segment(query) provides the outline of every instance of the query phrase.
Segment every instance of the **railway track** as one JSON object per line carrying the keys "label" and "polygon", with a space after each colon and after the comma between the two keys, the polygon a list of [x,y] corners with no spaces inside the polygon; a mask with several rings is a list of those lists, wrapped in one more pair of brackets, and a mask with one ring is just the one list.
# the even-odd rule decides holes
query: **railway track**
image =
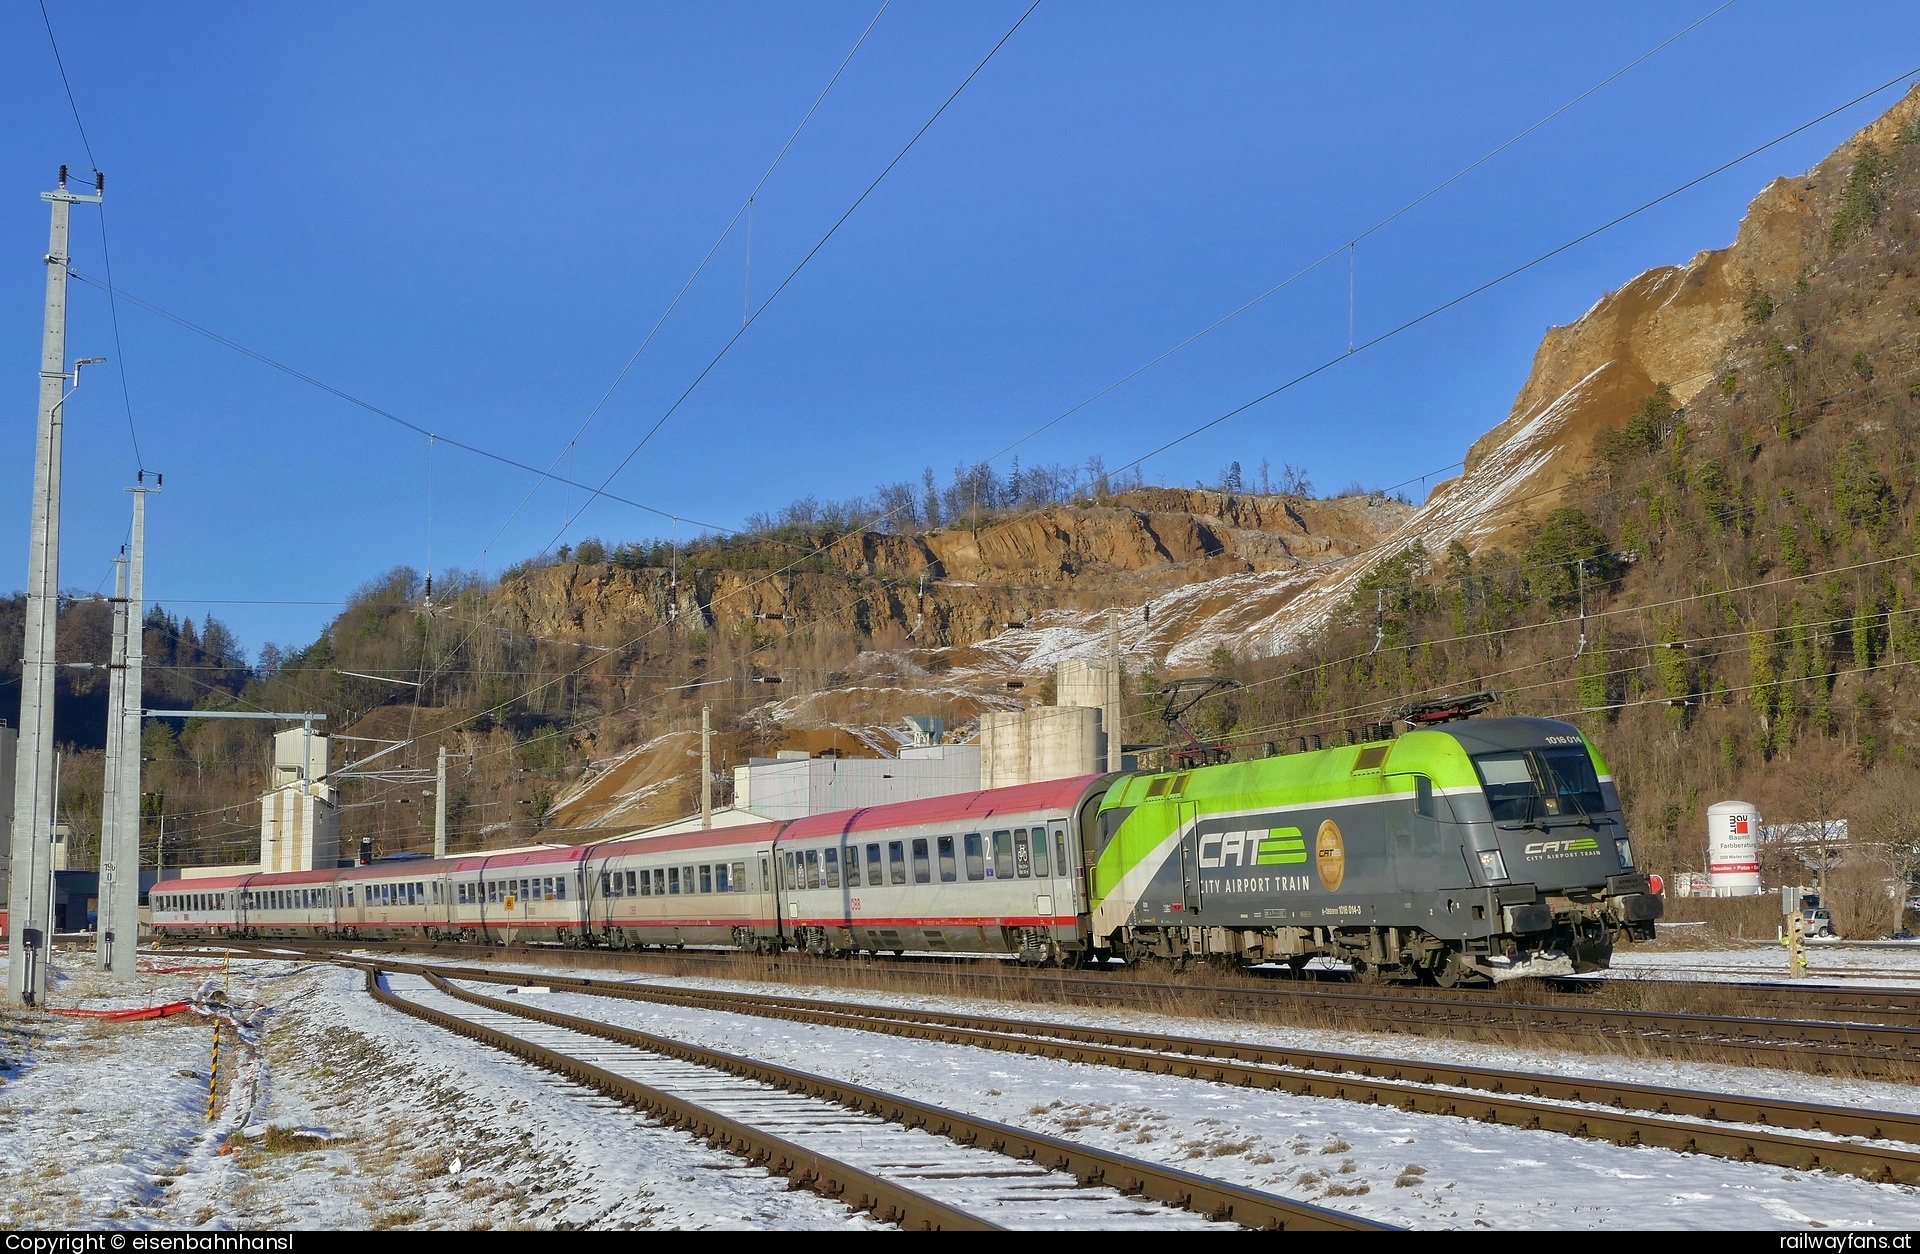
{"label": "railway track", "polygon": [[[1796,1015],[1831,1013],[1833,1018],[1769,1017],[1597,1007],[1584,998],[1546,1001],[1495,1001],[1486,997],[1273,981],[1201,984],[989,968],[966,973],[971,996],[1205,1014],[1243,1020],[1285,1014],[1321,1026],[1478,1040],[1510,1040],[1518,1034],[1540,1034],[1645,1053],[1864,1077],[1910,1079],[1920,1072],[1920,1027],[1900,1022],[1860,1022],[1874,1006],[1886,1017],[1905,1019],[1907,1007],[1893,997],[1864,990],[1813,990],[1764,986],[1756,996],[1776,995]],[[503,949],[464,945],[378,946],[385,950],[531,961],[546,964],[704,975],[743,972],[738,955],[678,951],[635,955],[596,950]],[[759,960],[760,978],[791,977],[795,970],[836,974],[855,987],[867,973],[892,974],[892,970],[806,959]],[[247,942],[248,948],[331,953],[363,946],[332,943]],[[1727,985],[1711,985],[1725,998]]]}
{"label": "railway track", "polygon": [[437,968],[436,975],[463,981],[538,986],[561,992],[759,1016],[1010,1052],[1443,1115],[1806,1170],[1830,1170],[1878,1182],[1920,1184],[1920,1152],[1902,1146],[1920,1145],[1920,1115],[1642,1085],[1069,1025],[744,994],[457,968]]}
{"label": "railway track", "polygon": [[644,1110],[846,1203],[912,1229],[1090,1228],[1199,1229],[1233,1226],[1264,1229],[1372,1231],[1384,1225],[969,1116],[921,1102],[638,1031],[473,993],[424,968],[407,974],[421,986],[405,995],[382,986],[381,964],[366,963],[368,992],[385,1005],[514,1054]]}

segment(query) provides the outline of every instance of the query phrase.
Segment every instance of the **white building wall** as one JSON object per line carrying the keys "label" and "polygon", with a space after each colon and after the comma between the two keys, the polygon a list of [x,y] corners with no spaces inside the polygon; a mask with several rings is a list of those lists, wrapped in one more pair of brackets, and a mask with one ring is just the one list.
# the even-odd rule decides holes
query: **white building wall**
{"label": "white building wall", "polygon": [[735,769],[736,807],[776,820],[979,790],[981,783],[981,748],[977,745],[938,745],[904,749],[898,759],[798,758],[756,762]]}
{"label": "white building wall", "polygon": [[335,789],[323,783],[295,783],[264,793],[261,798],[261,869],[272,872],[333,868],[339,860],[339,814]]}

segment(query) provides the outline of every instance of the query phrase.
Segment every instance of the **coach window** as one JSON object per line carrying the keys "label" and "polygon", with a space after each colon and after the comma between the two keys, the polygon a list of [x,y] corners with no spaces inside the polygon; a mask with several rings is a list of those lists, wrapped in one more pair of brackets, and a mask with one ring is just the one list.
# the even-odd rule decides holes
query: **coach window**
{"label": "coach window", "polygon": [[783,885],[786,890],[793,890],[795,886],[795,856],[793,852],[789,851],[783,854]]}
{"label": "coach window", "polygon": [[702,864],[699,869],[700,892],[706,894],[714,891],[712,868],[712,864]]}
{"label": "coach window", "polygon": [[858,845],[847,847],[844,851],[844,859],[846,882],[848,887],[861,887],[860,860],[860,853]]}
{"label": "coach window", "polygon": [[964,838],[965,859],[967,880],[978,881],[985,878],[985,861],[981,833],[967,833]]}
{"label": "coach window", "polygon": [[1047,833],[1044,828],[1034,828],[1032,833],[1033,847],[1034,873],[1036,877],[1046,877],[1050,874],[1049,865]]}
{"label": "coach window", "polygon": [[951,836],[939,836],[937,840],[940,881],[944,883],[956,881],[957,877],[955,846],[955,838]]}
{"label": "coach window", "polygon": [[695,870],[692,865],[682,866],[683,892],[690,895],[695,892]]}
{"label": "coach window", "polygon": [[1014,836],[1014,848],[1017,874],[1019,878],[1031,878],[1032,870],[1027,829],[1016,829]]}
{"label": "coach window", "polygon": [[924,838],[917,838],[912,841],[914,884],[925,884],[931,882],[931,872],[928,841]]}
{"label": "coach window", "polygon": [[760,883],[765,888],[772,888],[772,882],[769,858],[762,856],[760,860],[760,868],[761,872]]}
{"label": "coach window", "polygon": [[625,895],[624,880],[620,872],[614,872],[610,875],[603,873],[603,887],[607,896],[612,897],[621,897]]}
{"label": "coach window", "polygon": [[[652,878],[648,872],[643,871],[638,874],[637,885],[637,892],[630,892],[626,895],[652,896]],[[634,887],[634,872],[625,872],[625,880],[630,887]],[[622,882],[622,876],[617,872],[615,877],[616,883]]]}
{"label": "coach window", "polygon": [[1014,878],[1014,859],[1011,830],[1000,830],[993,833],[994,861],[991,877],[1002,879]]}
{"label": "coach window", "polygon": [[803,887],[810,889],[815,889],[821,886],[821,874],[818,850],[808,850],[804,852],[805,872]]}
{"label": "coach window", "polygon": [[667,879],[667,891],[669,895],[678,895],[680,891],[680,873],[678,867],[670,867],[666,869]]}
{"label": "coach window", "polygon": [[714,865],[715,875],[715,892],[724,893],[731,891],[729,869],[727,863],[720,863]]}
{"label": "coach window", "polygon": [[653,896],[666,896],[665,879],[665,870],[661,868],[653,868],[651,877],[653,885]]}
{"label": "coach window", "polygon": [[840,888],[838,848],[829,848],[822,851],[824,881],[823,886],[829,888]]}
{"label": "coach window", "polygon": [[890,841],[888,845],[889,873],[889,883],[901,886],[907,882],[904,855],[904,843],[900,841]]}
{"label": "coach window", "polygon": [[881,847],[878,843],[869,843],[866,847],[867,875],[867,883],[873,886],[879,886],[884,883],[882,866]]}
{"label": "coach window", "polygon": [[1063,875],[1069,872],[1070,866],[1066,844],[1064,829],[1055,829],[1054,839],[1057,873]]}
{"label": "coach window", "polygon": [[739,892],[746,892],[746,861],[738,861],[732,864],[732,891]]}

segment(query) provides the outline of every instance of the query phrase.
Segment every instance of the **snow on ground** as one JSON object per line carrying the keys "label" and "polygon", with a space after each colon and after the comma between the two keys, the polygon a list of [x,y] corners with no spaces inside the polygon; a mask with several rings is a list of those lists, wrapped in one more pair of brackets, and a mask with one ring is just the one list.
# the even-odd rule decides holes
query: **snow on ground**
{"label": "snow on ground", "polygon": [[[1200,1172],[1225,1180],[1408,1227],[1758,1229],[1813,1226],[1910,1228],[1920,1223],[1920,1190],[1642,1147],[1620,1147],[1551,1133],[1217,1084],[733,1014],[557,993],[540,999],[543,1006],[762,1058]],[[1020,1018],[1139,1026],[1145,1029],[1473,1063],[1867,1105],[1920,1109],[1920,1094],[1898,1085],[1828,1083],[1752,1069],[1557,1055],[1543,1068],[1535,1051],[1354,1033],[1207,1025],[1134,1012],[1058,1010],[952,999],[785,987],[782,993],[852,1002],[994,1012]],[[736,981],[648,978],[643,982],[744,988]]]}
{"label": "snow on ground", "polygon": [[[206,1083],[212,1031],[198,1015],[121,1025],[0,1012],[0,1048],[6,1058],[0,1097],[0,1222],[9,1227],[395,1228],[400,1227],[861,1229],[872,1221],[575,1085],[371,1002],[359,973],[289,962],[234,961],[230,990],[254,1043],[223,1045],[222,1080],[234,1086],[211,1129],[206,1120]],[[50,993],[52,1005],[125,1004],[104,979],[63,954],[73,971]],[[205,975],[143,977],[155,1001],[189,996]]]}
{"label": "snow on ground", "polygon": [[[1786,949],[1780,944],[1758,943],[1734,949],[1668,951],[1616,949],[1611,963],[1616,978],[1623,975],[1639,978],[1753,982],[1788,982]],[[1807,943],[1808,964],[1806,976],[1796,983],[1819,987],[1914,989],[1920,982],[1920,941],[1853,942],[1811,938]],[[1675,925],[1661,924],[1662,932],[1672,936]]]}
{"label": "snow on ground", "polygon": [[[358,973],[282,960],[234,960],[231,1010],[246,1036],[223,1046],[221,1117],[209,1128],[204,1116],[210,1023],[198,1015],[125,1025],[0,1013],[0,1222],[11,1226],[555,1228],[600,1227],[859,1228],[872,1222],[548,1074],[373,1003]],[[1920,1190],[1360,1105],[742,1016],[554,993],[541,1004],[774,1060],[1408,1227],[1749,1229],[1920,1226]],[[1132,1011],[1048,1007],[783,984],[780,993],[1064,1021],[1540,1071],[1891,1109],[1920,1110],[1920,1087],[1834,1080],[1757,1069],[1558,1052],[1430,1039],[1186,1020]],[[190,955],[159,959],[186,972],[146,975],[131,997],[67,954],[54,1004],[123,1005],[210,995],[206,1008],[222,1009],[217,966]],[[1778,949],[1623,953],[1621,967],[1645,978],[1784,972]],[[1815,951],[1815,971],[1920,975],[1920,951],[1830,946]],[[598,977],[700,987],[759,987],[742,982],[580,971]]]}

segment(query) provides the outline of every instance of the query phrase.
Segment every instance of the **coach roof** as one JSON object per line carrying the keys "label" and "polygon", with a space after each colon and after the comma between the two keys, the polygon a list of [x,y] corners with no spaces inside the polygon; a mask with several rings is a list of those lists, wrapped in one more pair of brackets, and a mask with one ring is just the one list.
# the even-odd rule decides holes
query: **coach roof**
{"label": "coach roof", "polygon": [[992,816],[1071,810],[1101,776],[1085,775],[1071,778],[922,799],[799,818],[788,824],[780,836],[782,842],[813,837],[930,825],[981,826]]}

